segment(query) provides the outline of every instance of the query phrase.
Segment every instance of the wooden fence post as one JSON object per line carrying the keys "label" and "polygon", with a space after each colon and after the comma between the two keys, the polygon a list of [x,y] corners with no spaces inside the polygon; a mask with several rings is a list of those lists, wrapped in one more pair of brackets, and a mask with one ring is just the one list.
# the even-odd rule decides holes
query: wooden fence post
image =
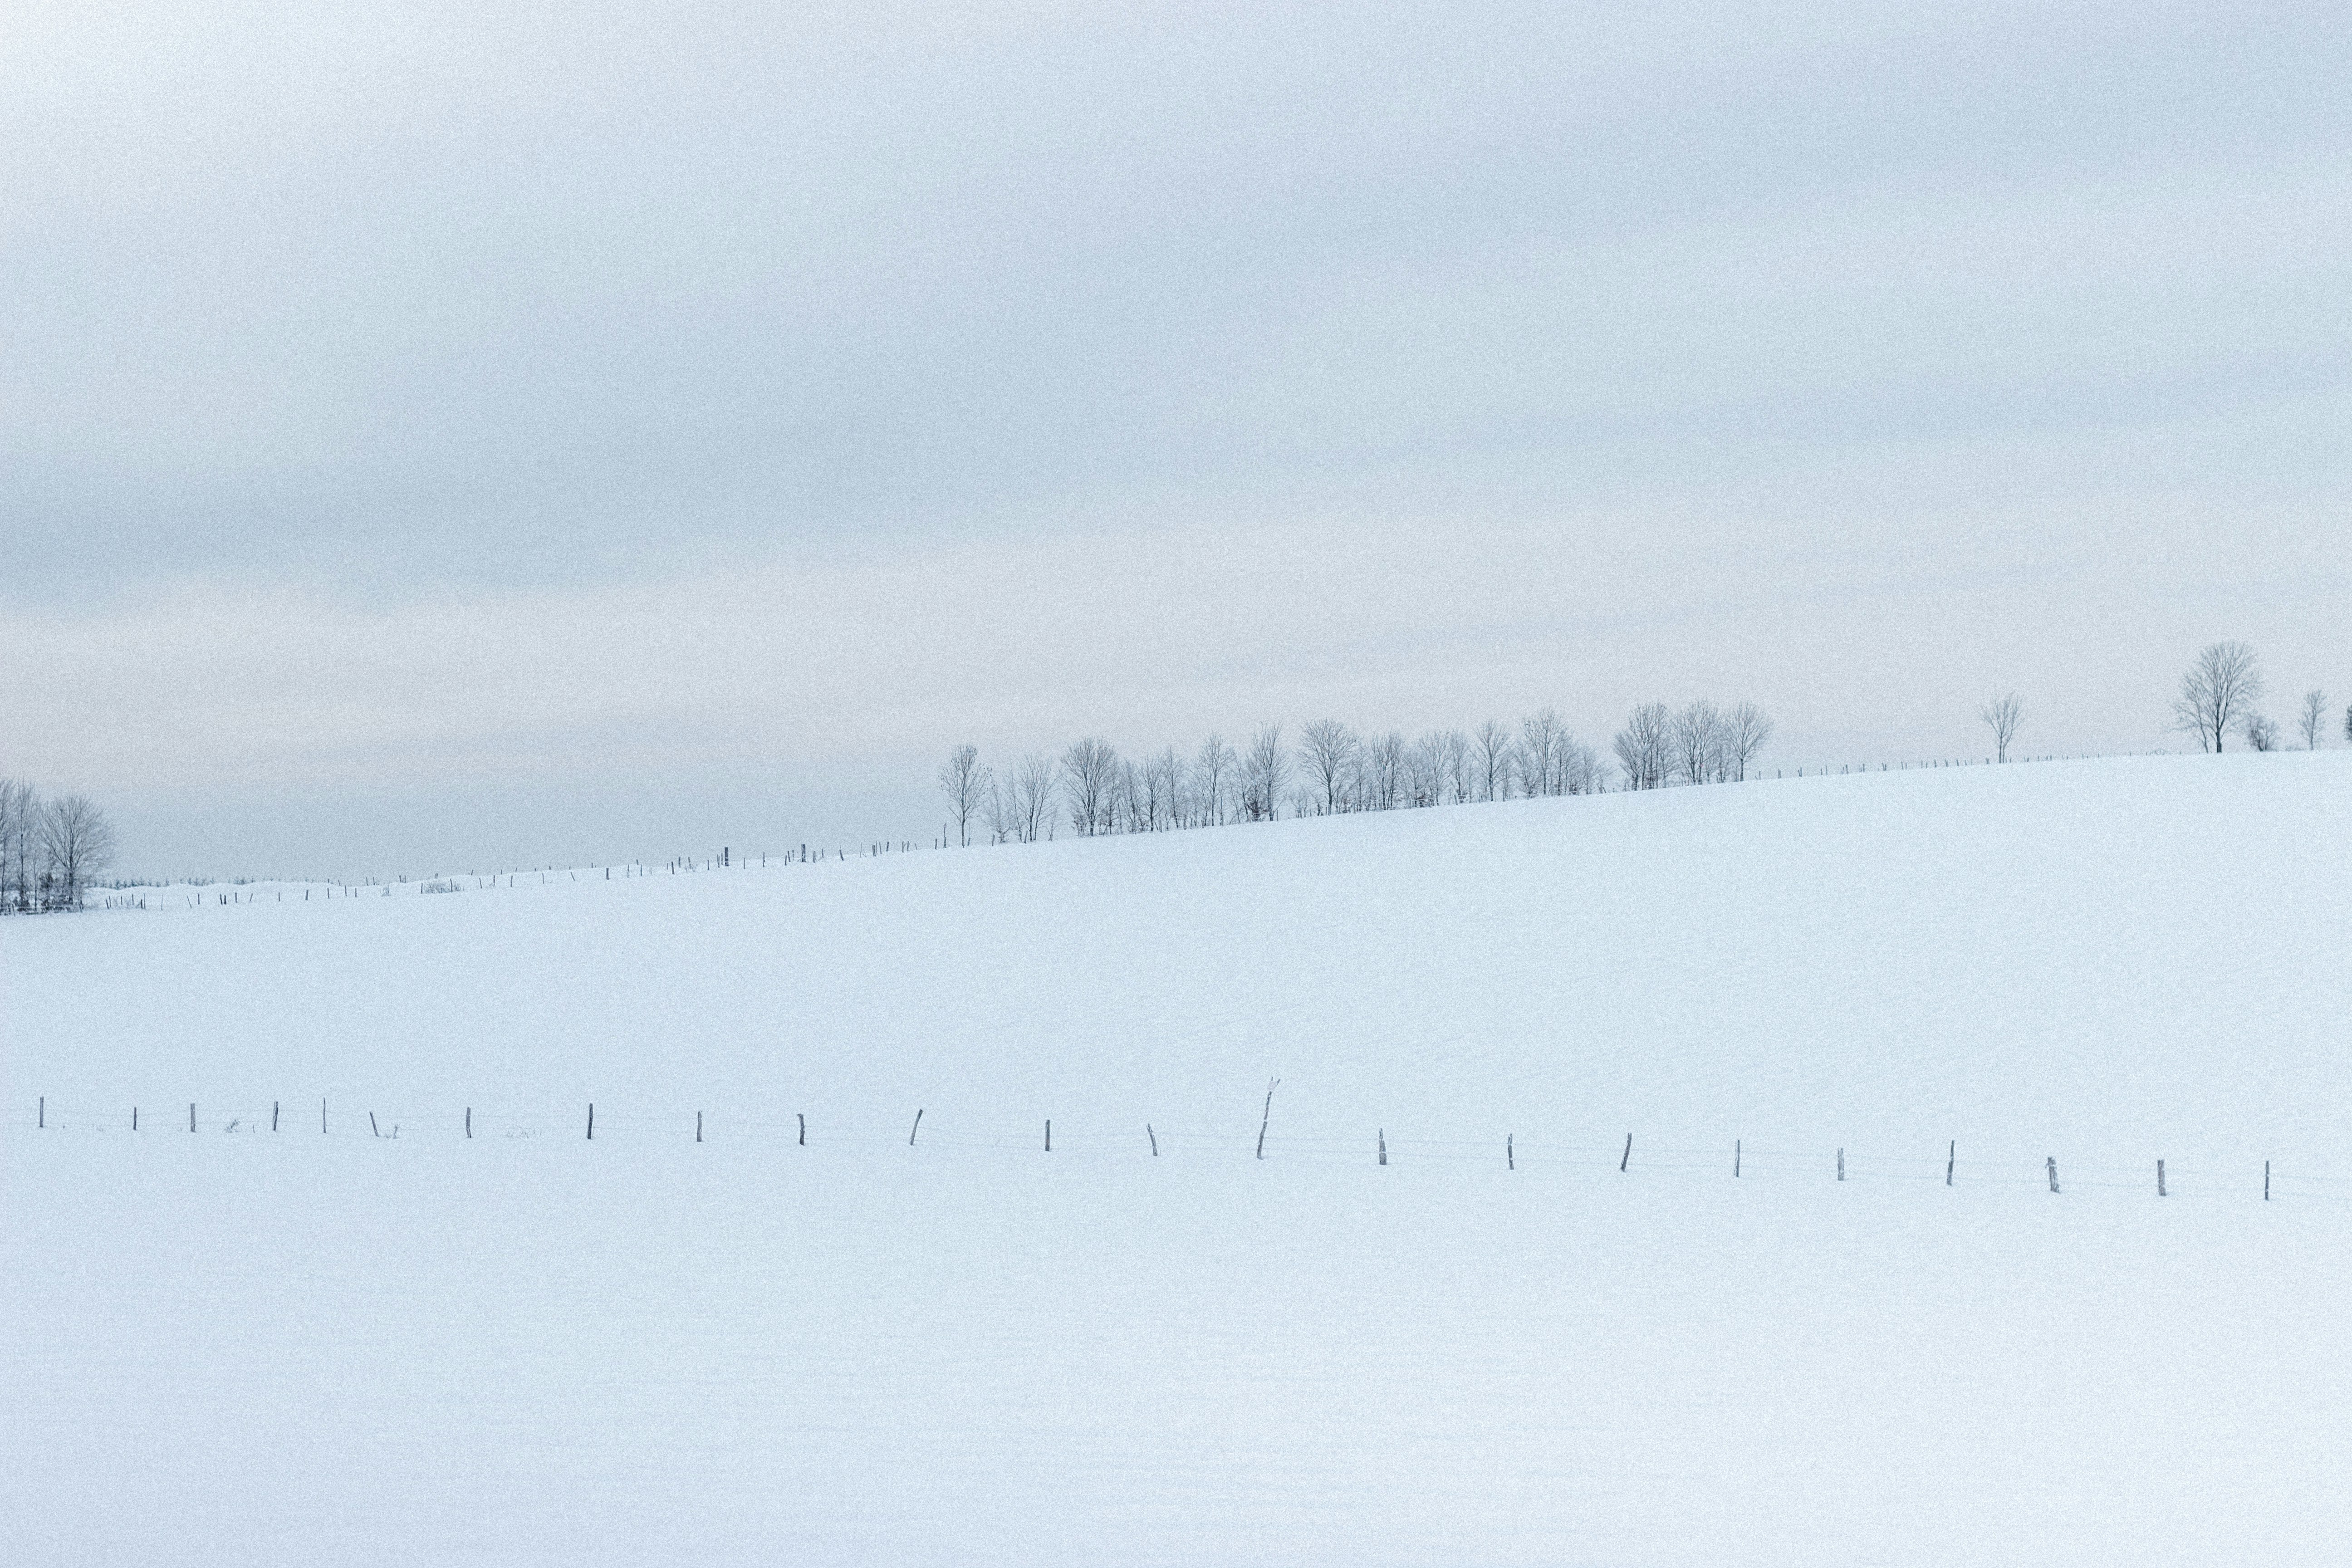
{"label": "wooden fence post", "polygon": [[1956,1141],[1953,1141],[1948,1149],[1947,1187],[1954,1185],[1954,1173],[1956,1167]]}
{"label": "wooden fence post", "polygon": [[1047,1152],[1052,1152],[1051,1131],[1051,1121],[1049,1117],[1045,1122],[1045,1131],[1044,1150]]}
{"label": "wooden fence post", "polygon": [[1514,1136],[1507,1133],[1507,1168],[1512,1171],[1516,1170],[1514,1142]]}
{"label": "wooden fence post", "polygon": [[2157,1187],[2158,1196],[2162,1197],[2167,1195],[2165,1160],[2158,1159],[2156,1163]]}
{"label": "wooden fence post", "polygon": [[1633,1135],[1629,1132],[1625,1142],[1624,1151],[1621,1157],[1620,1171],[1622,1174],[1626,1172],[1630,1160],[1630,1152],[1633,1142]]}
{"label": "wooden fence post", "polygon": [[698,1143],[703,1142],[703,1112],[698,1110],[695,1140]]}
{"label": "wooden fence post", "polygon": [[1378,1130],[1378,1163],[1384,1168],[1389,1163],[1385,1142],[1384,1128]]}
{"label": "wooden fence post", "polygon": [[1740,1177],[1742,1166],[1742,1141],[1735,1139],[1735,1166],[1734,1173],[1735,1178]]}
{"label": "wooden fence post", "polygon": [[593,1142],[593,1104],[590,1102],[587,1109],[586,1128],[586,1139]]}
{"label": "wooden fence post", "polygon": [[471,1113],[470,1105],[465,1109],[465,1137],[470,1141],[471,1135]]}
{"label": "wooden fence post", "polygon": [[804,1147],[806,1142],[805,1114],[797,1112],[799,1129],[798,1137],[798,1145]]}
{"label": "wooden fence post", "polygon": [[2271,1201],[2272,1163],[2267,1159],[2264,1163],[2263,1201]]}
{"label": "wooden fence post", "polygon": [[1842,1146],[1837,1152],[1836,1179],[1842,1183],[1846,1179],[1845,1169],[1845,1152]]}
{"label": "wooden fence post", "polygon": [[278,1101],[273,1101],[272,1115],[272,1130],[273,1133],[278,1131],[280,1107]]}
{"label": "wooden fence post", "polygon": [[1265,1142],[1270,1122],[1270,1107],[1275,1089],[1278,1085],[1278,1079],[1272,1079],[1266,1092],[1261,1127],[1256,1144],[1255,1158],[1262,1161]]}
{"label": "wooden fence post", "polygon": [[1147,1123],[1147,1135],[1150,1144],[1151,1156],[1157,1158],[1159,1154],[1156,1139],[1156,1134],[1150,1124]]}
{"label": "wooden fence post", "polygon": [[922,1109],[919,1108],[910,1129],[910,1133],[908,1142],[910,1147],[915,1145],[916,1138],[923,1113]]}
{"label": "wooden fence post", "polygon": [[192,1102],[189,1107],[189,1131],[193,1133],[196,1131],[196,1105]]}
{"label": "wooden fence post", "polygon": [[2053,1156],[2050,1156],[2045,1159],[2050,1191],[2053,1194],[2060,1193],[2060,1188],[2057,1169]]}

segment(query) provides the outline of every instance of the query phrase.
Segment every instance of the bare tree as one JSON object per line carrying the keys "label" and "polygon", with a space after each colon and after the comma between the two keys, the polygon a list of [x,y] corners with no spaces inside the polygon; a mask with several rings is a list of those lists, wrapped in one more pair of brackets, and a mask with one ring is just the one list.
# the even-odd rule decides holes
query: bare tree
{"label": "bare tree", "polygon": [[33,905],[40,804],[37,790],[27,782],[0,779],[0,910],[29,911]]}
{"label": "bare tree", "polygon": [[1996,742],[1998,762],[2006,763],[2008,750],[2021,725],[2024,712],[2021,696],[2013,690],[1990,700],[1979,709],[1978,718],[1992,731]]}
{"label": "bare tree", "polygon": [[1559,748],[1566,731],[1555,710],[1549,707],[1520,721],[1515,759],[1522,794],[1532,798],[1558,793]]}
{"label": "bare tree", "polygon": [[989,831],[992,844],[1001,845],[1011,839],[1018,839],[1020,820],[1016,804],[1017,795],[1015,789],[992,779],[983,799],[982,809],[982,818]]}
{"label": "bare tree", "polygon": [[1103,831],[1121,831],[1138,833],[1148,831],[1147,781],[1132,761],[1122,759],[1114,771],[1109,819]]}
{"label": "bare tree", "polygon": [[1592,746],[1570,737],[1565,737],[1560,745],[1559,776],[1562,794],[1576,795],[1598,793],[1605,784],[1605,769]]}
{"label": "bare tree", "polygon": [[1114,821],[1119,767],[1117,752],[1107,742],[1090,736],[1066,748],[1061,760],[1063,797],[1071,826],[1083,837],[1106,831]]}
{"label": "bare tree", "polygon": [[1509,797],[1514,743],[1510,730],[1493,719],[1482,722],[1473,737],[1473,769],[1478,798],[1491,802]]}
{"label": "bare tree", "polygon": [[938,775],[940,786],[950,798],[951,816],[962,847],[970,846],[970,825],[992,788],[992,770],[979,762],[977,748],[968,743],[955,747]]}
{"label": "bare tree", "polygon": [[1150,810],[1150,831],[1160,831],[1181,826],[1185,821],[1186,766],[1171,745],[1148,764],[1149,780],[1147,796]]}
{"label": "bare tree", "polygon": [[2300,716],[2299,726],[2307,750],[2315,750],[2320,737],[2325,728],[2327,701],[2324,689],[2315,689],[2305,693]]}
{"label": "bare tree", "polygon": [[1773,730],[1772,721],[1755,703],[1743,701],[1724,715],[1723,756],[1732,781],[1744,781],[1745,773],[1769,741]]}
{"label": "bare tree", "polygon": [[1392,810],[1408,802],[1410,794],[1407,746],[1401,732],[1393,731],[1366,741],[1360,758],[1358,800],[1360,807],[1374,810]]}
{"label": "bare tree", "polygon": [[2253,649],[2242,641],[2226,641],[2207,646],[2184,675],[2180,695],[2174,703],[2175,728],[2197,735],[2203,750],[2216,753],[2222,752],[2227,736],[2261,700],[2264,687]]}
{"label": "bare tree", "polygon": [[1444,731],[1438,739],[1445,787],[1454,804],[1466,803],[1475,796],[1475,779],[1472,760],[1474,752],[1470,737],[1458,728]]}
{"label": "bare tree", "polygon": [[2241,721],[2241,731],[2250,748],[2253,751],[2266,752],[2277,749],[2280,738],[2276,724],[2265,716],[2250,710]]}
{"label": "bare tree", "polygon": [[1250,821],[1271,820],[1277,815],[1282,796],[1290,778],[1290,761],[1282,741],[1281,725],[1276,724],[1261,730],[1255,735],[1243,764],[1242,807]]}
{"label": "bare tree", "polygon": [[1193,792],[1197,818],[1211,826],[1223,825],[1238,761],[1232,748],[1223,742],[1221,735],[1212,734],[1200,749],[1193,764]]}
{"label": "bare tree", "polygon": [[1444,733],[1432,731],[1413,742],[1407,752],[1408,800],[1415,808],[1438,805],[1447,800],[1451,785]]}
{"label": "bare tree", "polygon": [[1696,700],[1672,719],[1669,731],[1673,770],[1693,784],[1706,783],[1717,773],[1720,744],[1721,717],[1712,701]]}
{"label": "bare tree", "polygon": [[38,838],[44,860],[43,879],[47,890],[42,906],[57,910],[79,910],[93,879],[111,863],[115,850],[115,835],[104,814],[85,796],[74,794],[52,802],[39,813]]}
{"label": "bare tree", "polygon": [[1304,728],[1297,754],[1316,812],[1327,815],[1348,809],[1359,762],[1360,742],[1352,730],[1335,719],[1311,722]]}
{"label": "bare tree", "polygon": [[1053,764],[1043,754],[1032,753],[1024,758],[1016,770],[1013,789],[1013,813],[1017,827],[1017,836],[1024,843],[1034,843],[1050,835],[1055,789],[1055,773]]}
{"label": "bare tree", "polygon": [[1673,715],[1663,701],[1638,705],[1613,742],[1628,788],[1638,790],[1662,787],[1671,777]]}
{"label": "bare tree", "polygon": [[0,915],[15,910],[13,867],[13,851],[16,837],[16,824],[23,806],[19,805],[20,794],[29,795],[31,787],[9,778],[0,778]]}

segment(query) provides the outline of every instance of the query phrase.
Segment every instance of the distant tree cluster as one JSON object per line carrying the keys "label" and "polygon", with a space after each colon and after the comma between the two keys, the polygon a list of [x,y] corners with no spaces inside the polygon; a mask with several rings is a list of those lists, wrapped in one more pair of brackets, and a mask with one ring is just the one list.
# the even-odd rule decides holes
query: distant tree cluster
{"label": "distant tree cluster", "polygon": [[84,795],[71,795],[45,802],[31,784],[0,777],[0,914],[78,910],[100,875],[111,865],[115,851],[115,832],[102,811]]}
{"label": "distant tree cluster", "polygon": [[[2253,648],[2242,641],[2209,644],[2183,675],[2180,691],[2173,705],[2175,729],[2195,735],[2204,752],[2221,753],[2232,733],[2240,737],[2251,751],[2266,752],[2279,749],[2287,740],[2278,725],[2260,710],[2266,686]],[[2306,750],[2316,750],[2327,728],[2328,700],[2323,689],[2314,689],[2305,693],[2297,714],[2295,731]],[[2345,715],[2345,739],[2352,742],[2352,708]]]}
{"label": "distant tree cluster", "polygon": [[1151,832],[1302,816],[1601,793],[1622,780],[1627,789],[1743,780],[1771,733],[1771,721],[1751,702],[1723,710],[1703,700],[1677,711],[1660,702],[1641,706],[1613,742],[1620,766],[1613,769],[1549,707],[1511,725],[1491,719],[1474,731],[1436,730],[1410,740],[1400,731],[1363,734],[1336,719],[1310,722],[1290,742],[1279,724],[1261,729],[1239,748],[1213,734],[1188,756],[1171,747],[1139,758],[1124,757],[1107,741],[1093,736],[1074,742],[1055,759],[1031,753],[1001,779],[972,745],[957,746],[939,773],[958,842],[969,845],[976,830],[994,843],[1034,842],[1066,830],[1077,837]]}

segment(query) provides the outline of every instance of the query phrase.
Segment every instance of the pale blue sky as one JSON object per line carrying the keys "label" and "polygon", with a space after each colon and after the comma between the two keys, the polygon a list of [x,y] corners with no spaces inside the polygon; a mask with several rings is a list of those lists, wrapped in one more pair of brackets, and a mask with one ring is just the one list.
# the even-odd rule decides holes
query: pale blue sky
{"label": "pale blue sky", "polygon": [[1973,749],[1971,708],[1991,688],[2026,691],[2032,742],[2068,750],[2158,747],[2173,677],[2199,641],[2244,636],[2265,654],[2279,717],[2313,683],[2351,699],[2345,504],[2352,487],[2352,36],[2340,5],[985,6],[520,5],[9,8],[0,14],[0,639],[15,689],[0,767],[113,803],[136,869],[338,870],[651,854],[709,843],[925,836],[935,755],[965,737],[1001,755],[1099,730],[1131,749],[1332,712],[1370,728],[1475,721],[1550,702],[1600,742],[1633,700],[1705,694],[1766,703],[1786,763]]}

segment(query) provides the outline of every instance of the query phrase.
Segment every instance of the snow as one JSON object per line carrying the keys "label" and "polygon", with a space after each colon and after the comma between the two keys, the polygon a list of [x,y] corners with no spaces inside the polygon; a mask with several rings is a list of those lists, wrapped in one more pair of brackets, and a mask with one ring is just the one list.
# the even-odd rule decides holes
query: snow
{"label": "snow", "polygon": [[[6,1284],[0,1290],[0,1493],[14,1563],[2335,1563],[2352,1531],[2352,1384],[2333,1316],[2352,1278],[2346,962],[2352,753],[2116,761],[1897,773],[1330,819],[1163,836],[376,898],[182,907],[0,922]],[[1265,1160],[1252,1158],[1266,1080],[1279,1076]]]}

